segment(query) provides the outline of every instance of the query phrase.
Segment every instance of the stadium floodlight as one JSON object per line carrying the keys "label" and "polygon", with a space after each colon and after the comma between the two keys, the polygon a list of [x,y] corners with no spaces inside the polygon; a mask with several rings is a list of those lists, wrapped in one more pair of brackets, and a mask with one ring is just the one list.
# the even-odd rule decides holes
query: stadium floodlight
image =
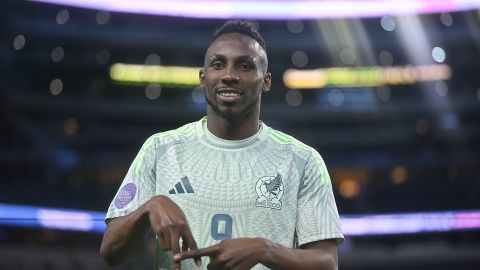
{"label": "stadium floodlight", "polygon": [[154,65],[143,65],[133,64],[115,63],[110,68],[110,76],[113,81],[117,83],[126,84],[139,85],[158,84],[164,86],[168,86],[191,89],[199,86],[199,72],[201,67],[164,66]]}
{"label": "stadium floodlight", "polygon": [[445,64],[434,64],[430,65],[418,65],[383,67],[378,66],[366,67],[338,67],[311,69],[307,70],[289,69],[283,73],[283,81],[286,87],[292,89],[313,90],[326,87],[340,87],[345,88],[368,87],[376,87],[384,85],[409,85],[424,81],[435,81],[448,80],[452,75],[452,71],[451,67]]}
{"label": "stadium floodlight", "polygon": [[[309,70],[291,69],[286,70],[283,75],[283,82],[287,88],[304,90],[311,89],[318,89],[326,87],[341,87],[345,88],[368,87],[376,87],[384,85],[408,85],[423,81],[431,81],[448,80],[452,75],[452,71],[451,67],[445,64],[432,64],[432,65],[380,67],[379,66],[345,67],[336,67],[313,69]],[[110,68],[110,76],[113,82],[121,84],[142,85],[155,84],[180,88],[191,89],[199,86],[198,73],[201,67],[164,66],[156,65],[141,65],[135,64],[115,63]]]}
{"label": "stadium floodlight", "polygon": [[392,1],[388,0],[326,0],[322,1],[300,0],[259,0],[255,1],[247,0],[233,0],[229,1],[219,0],[206,0],[202,1],[190,0],[141,0],[129,1],[107,0],[31,0],[31,1],[85,8],[119,12],[195,18],[218,18],[269,19],[273,20],[339,18],[380,17],[387,15],[393,16],[400,15],[409,15],[429,13],[455,12],[480,8],[480,0],[451,0],[447,1],[413,0]]}

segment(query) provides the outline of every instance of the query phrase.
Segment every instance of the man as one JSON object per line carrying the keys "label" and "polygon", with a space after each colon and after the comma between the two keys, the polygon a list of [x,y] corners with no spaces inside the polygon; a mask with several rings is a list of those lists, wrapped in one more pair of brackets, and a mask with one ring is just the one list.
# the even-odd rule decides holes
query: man
{"label": "man", "polygon": [[155,134],[146,141],[131,166],[116,196],[110,206],[106,219],[108,226],[99,252],[110,265],[117,265],[132,257],[149,231],[153,231],[157,237],[156,269],[263,269],[337,269],[337,246],[343,239],[329,176],[323,160],[316,151],[291,137],[269,127],[259,120],[262,93],[269,92],[271,85],[271,75],[267,71],[268,62],[264,40],[251,24],[240,21],[228,21],[223,27],[216,31],[205,57],[204,67],[198,74],[208,102],[207,117],[174,130]]}

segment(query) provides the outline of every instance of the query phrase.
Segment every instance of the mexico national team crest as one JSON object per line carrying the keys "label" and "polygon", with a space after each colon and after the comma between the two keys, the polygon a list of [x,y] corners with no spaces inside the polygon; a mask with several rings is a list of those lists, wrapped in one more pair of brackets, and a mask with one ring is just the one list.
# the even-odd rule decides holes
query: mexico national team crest
{"label": "mexico national team crest", "polygon": [[257,195],[256,206],[258,207],[262,207],[280,210],[282,206],[281,200],[283,196],[284,191],[284,187],[281,176],[277,172],[277,176],[265,176],[259,179],[256,184],[256,191]]}

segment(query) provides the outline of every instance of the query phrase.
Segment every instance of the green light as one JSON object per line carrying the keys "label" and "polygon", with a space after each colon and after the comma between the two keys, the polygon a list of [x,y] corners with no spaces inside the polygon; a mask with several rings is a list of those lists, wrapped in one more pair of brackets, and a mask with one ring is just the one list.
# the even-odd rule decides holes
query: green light
{"label": "green light", "polygon": [[186,88],[191,89],[199,86],[199,71],[202,67],[191,67],[169,66],[140,65],[116,63],[110,67],[110,76],[113,81],[117,83],[124,84],[144,85],[153,84],[158,84],[164,86],[170,86],[180,88]]}
{"label": "green light", "polygon": [[317,89],[327,87],[342,87],[346,88],[363,87],[377,87],[383,85],[403,85],[414,84],[420,81],[431,81],[446,80],[450,78],[452,72],[450,67],[444,64],[436,65],[381,67],[377,66],[369,67],[356,67],[350,68],[346,67],[324,68],[309,70],[302,70],[290,69],[286,71],[283,76],[284,84],[291,89]]}

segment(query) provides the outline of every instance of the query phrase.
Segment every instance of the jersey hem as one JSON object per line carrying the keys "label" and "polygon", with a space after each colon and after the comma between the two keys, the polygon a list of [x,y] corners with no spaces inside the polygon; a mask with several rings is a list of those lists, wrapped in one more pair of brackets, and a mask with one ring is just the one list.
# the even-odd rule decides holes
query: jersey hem
{"label": "jersey hem", "polygon": [[299,246],[309,243],[322,240],[334,239],[335,240],[337,245],[341,245],[344,241],[344,237],[342,233],[326,233],[324,234],[319,234],[321,235],[316,234],[300,238],[299,236],[298,240]]}
{"label": "jersey hem", "polygon": [[108,213],[104,220],[105,224],[107,224],[107,226],[109,222],[113,219],[118,217],[122,217],[127,215],[131,213],[132,212],[121,212],[123,213],[119,213],[111,214],[110,216]]}

